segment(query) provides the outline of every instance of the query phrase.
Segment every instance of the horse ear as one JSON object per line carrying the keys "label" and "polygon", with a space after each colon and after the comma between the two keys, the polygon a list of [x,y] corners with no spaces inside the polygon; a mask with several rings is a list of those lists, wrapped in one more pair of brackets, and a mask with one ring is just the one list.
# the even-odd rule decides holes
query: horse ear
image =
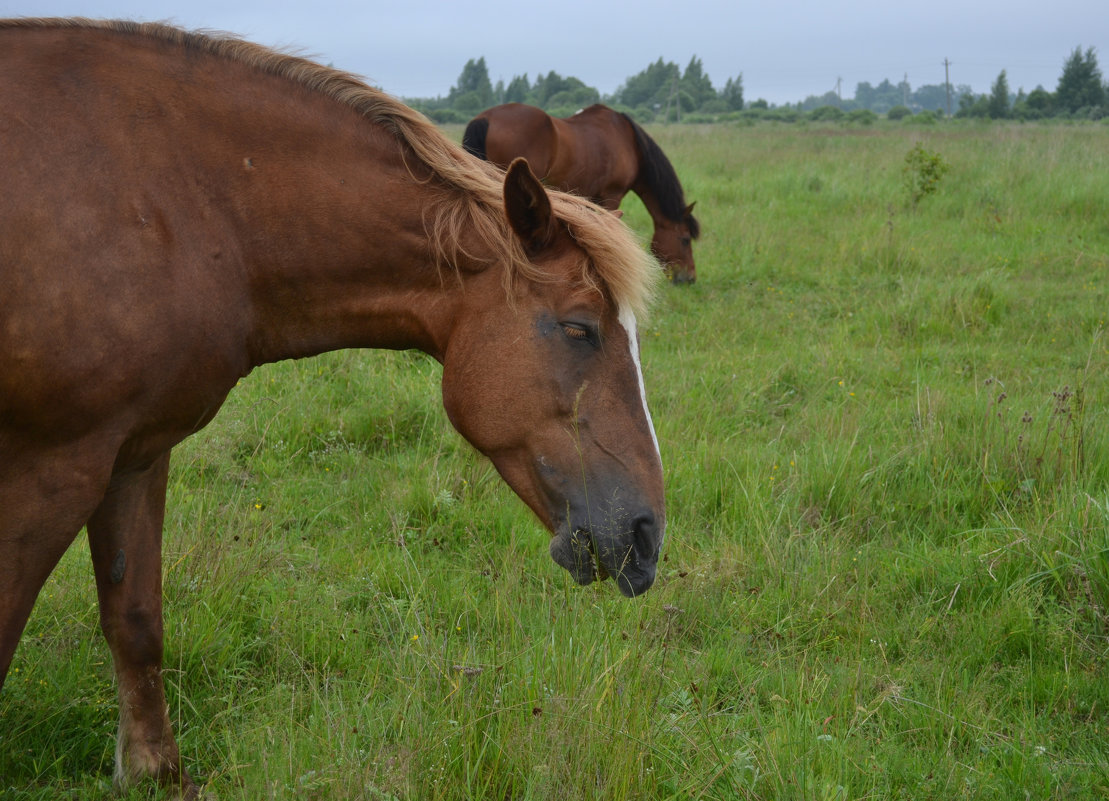
{"label": "horse ear", "polygon": [[514,159],[509,166],[505,175],[504,192],[506,213],[511,226],[529,253],[539,253],[550,243],[554,230],[552,209],[546,190],[531,170],[525,158]]}
{"label": "horse ear", "polygon": [[687,217],[692,215],[693,210],[695,205],[696,205],[696,201],[692,202],[694,203],[689,204],[684,211],[683,216]]}

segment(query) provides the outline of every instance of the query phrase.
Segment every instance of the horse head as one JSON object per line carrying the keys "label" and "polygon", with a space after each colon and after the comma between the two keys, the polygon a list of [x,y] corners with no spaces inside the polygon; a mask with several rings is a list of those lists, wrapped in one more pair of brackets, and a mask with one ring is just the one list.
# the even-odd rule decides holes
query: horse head
{"label": "horse head", "polygon": [[697,279],[692,249],[692,241],[698,238],[700,231],[699,223],[692,213],[695,203],[686,207],[677,221],[661,218],[655,220],[655,230],[651,245],[653,252],[662,263],[675,284],[693,283]]}
{"label": "horse head", "polygon": [[[598,256],[582,246],[581,220],[575,230],[557,212],[571,200],[550,196],[522,158],[512,162],[504,176],[504,212],[530,267],[506,293],[501,271],[484,269],[469,277],[443,358],[443,398],[450,421],[465,438],[489,458],[505,480],[553,534],[549,553],[580,585],[611,575],[626,596],[640,595],[652,585],[665,529],[662,464],[643,388],[633,304],[613,291]],[[579,204],[603,231],[625,237],[628,249],[642,253],[615,218]],[[504,303],[490,303],[490,293],[501,293]]]}

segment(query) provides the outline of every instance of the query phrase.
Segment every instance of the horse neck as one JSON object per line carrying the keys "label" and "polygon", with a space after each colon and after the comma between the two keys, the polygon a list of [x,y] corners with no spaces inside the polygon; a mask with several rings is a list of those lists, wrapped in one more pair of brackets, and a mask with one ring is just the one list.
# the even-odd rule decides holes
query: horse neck
{"label": "horse neck", "polygon": [[318,238],[297,241],[279,236],[276,247],[283,251],[281,258],[253,266],[251,277],[253,320],[250,345],[254,364],[312,355],[335,349],[353,347],[418,348],[439,358],[449,337],[444,325],[451,317],[450,282],[441,278],[430,258],[426,234],[411,227],[412,219],[378,218],[366,220],[364,228],[350,230],[351,237],[327,236],[327,245],[316,252],[305,244]]}
{"label": "horse neck", "polygon": [[396,145],[365,149],[360,154],[338,155],[328,172],[341,178],[322,186],[310,181],[291,181],[296,198],[274,197],[272,190],[259,197],[258,218],[250,228],[272,232],[246,256],[253,320],[249,339],[250,361],[255,364],[304,356],[347,347],[417,348],[441,359],[457,309],[460,278],[448,266],[442,270],[434,262],[422,212],[434,201],[439,190],[395,155]]}

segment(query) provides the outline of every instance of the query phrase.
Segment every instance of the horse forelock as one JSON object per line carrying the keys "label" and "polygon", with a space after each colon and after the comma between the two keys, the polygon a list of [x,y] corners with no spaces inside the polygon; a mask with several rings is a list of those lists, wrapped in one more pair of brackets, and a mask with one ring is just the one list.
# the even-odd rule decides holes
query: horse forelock
{"label": "horse forelock", "polygon": [[629,308],[642,321],[646,316],[663,272],[655,259],[626,225],[614,214],[576,196],[559,192],[550,192],[555,214],[566,223],[573,237],[589,257],[589,269],[595,273],[596,282],[605,288],[617,307]]}
{"label": "horse forelock", "polygon": [[[464,255],[459,244],[465,231],[476,231],[486,242],[499,243],[507,265],[505,283],[510,293],[517,279],[541,281],[546,277],[528,259],[507,221],[503,201],[503,173],[488,163],[479,161],[452,142],[423,115],[384,92],[369,86],[357,75],[321,65],[299,55],[272,49],[223,32],[185,30],[164,23],[76,18],[18,18],[0,20],[0,28],[82,28],[154,38],[178,47],[203,51],[243,63],[256,70],[287,79],[353,108],[361,117],[395,135],[446,189],[430,210],[426,223],[433,253],[440,263],[456,264]],[[632,308],[641,318],[647,311],[660,270],[627,227],[616,217],[579,198],[548,189],[555,212],[587,255],[581,280],[607,292],[615,304]]]}

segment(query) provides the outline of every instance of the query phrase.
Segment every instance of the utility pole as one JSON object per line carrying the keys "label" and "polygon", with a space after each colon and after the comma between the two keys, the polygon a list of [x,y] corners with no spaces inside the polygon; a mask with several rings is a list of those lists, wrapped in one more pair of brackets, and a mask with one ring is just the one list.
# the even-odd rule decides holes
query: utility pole
{"label": "utility pole", "polygon": [[667,98],[666,109],[664,115],[664,122],[669,122],[669,113],[672,103],[676,106],[677,122],[681,122],[681,110],[680,95],[677,76],[675,77],[671,86],[671,90]]}
{"label": "utility pole", "polygon": [[945,83],[947,112],[947,117],[951,118],[951,95],[949,75],[949,69],[951,62],[945,57],[944,61],[945,71]]}

